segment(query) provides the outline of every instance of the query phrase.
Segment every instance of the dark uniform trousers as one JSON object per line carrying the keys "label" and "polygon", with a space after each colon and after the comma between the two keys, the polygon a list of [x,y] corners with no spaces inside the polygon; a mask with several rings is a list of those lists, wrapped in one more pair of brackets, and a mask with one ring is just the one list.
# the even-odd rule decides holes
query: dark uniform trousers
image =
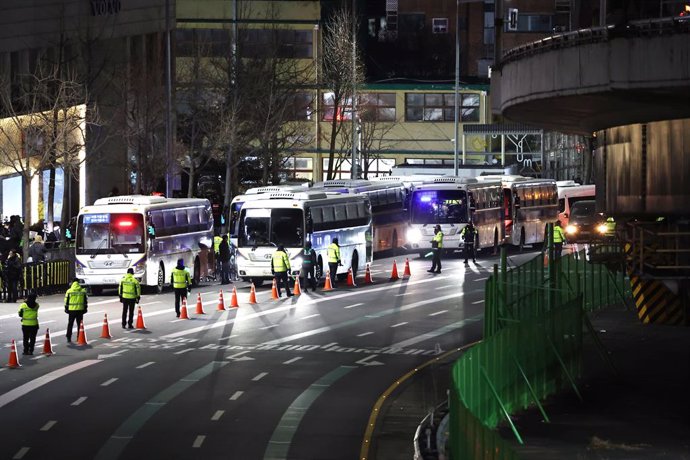
{"label": "dark uniform trousers", "polygon": [[308,282],[312,290],[312,291],[316,291],[316,287],[317,283],[315,275],[315,267],[310,265],[311,266],[305,267],[304,264],[301,271],[304,277]]}
{"label": "dark uniform trousers", "polygon": [[124,327],[128,324],[130,327],[133,326],[134,308],[135,310],[136,299],[123,299],[122,304],[123,304],[122,317],[122,327]]}
{"label": "dark uniform trousers", "polygon": [[286,294],[288,297],[292,296],[289,286],[288,281],[288,271],[282,271],[280,272],[276,271],[274,277],[275,275],[276,280],[278,296],[280,297],[281,293],[281,284],[285,286]]}
{"label": "dark uniform trousers", "polygon": [[83,320],[84,310],[68,310],[68,324],[67,328],[66,337],[69,340],[71,340],[74,322],[76,321],[77,325],[77,329],[78,329]]}
{"label": "dark uniform trousers", "polygon": [[23,339],[23,350],[25,354],[29,353],[33,353],[37,334],[39,327],[38,325],[22,325]]}
{"label": "dark uniform trousers", "polygon": [[186,300],[188,292],[188,290],[185,286],[185,288],[176,288],[174,289],[175,299],[175,308],[176,314],[179,318],[180,314],[180,309],[182,299]]}

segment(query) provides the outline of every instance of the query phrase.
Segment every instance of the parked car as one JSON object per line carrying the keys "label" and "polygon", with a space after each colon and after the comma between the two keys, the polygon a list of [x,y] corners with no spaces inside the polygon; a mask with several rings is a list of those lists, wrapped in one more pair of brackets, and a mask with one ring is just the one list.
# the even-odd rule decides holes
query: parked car
{"label": "parked car", "polygon": [[566,237],[569,242],[581,242],[586,243],[600,241],[612,237],[615,230],[615,224],[611,218],[607,218],[603,213],[596,212],[595,200],[582,200],[573,204],[570,211],[569,221],[565,229]]}

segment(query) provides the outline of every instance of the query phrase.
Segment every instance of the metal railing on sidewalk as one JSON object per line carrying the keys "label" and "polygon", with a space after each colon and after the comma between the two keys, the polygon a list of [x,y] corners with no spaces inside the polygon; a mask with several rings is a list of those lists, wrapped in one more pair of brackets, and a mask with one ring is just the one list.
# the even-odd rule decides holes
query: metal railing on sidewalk
{"label": "metal railing on sidewalk", "polygon": [[[23,264],[21,275],[17,282],[17,291],[20,298],[25,297],[28,293],[32,291],[39,295],[45,295],[63,292],[67,289],[70,281],[70,274],[71,262],[66,260],[51,260],[51,261]],[[10,280],[8,280],[5,272],[0,279],[0,296],[3,302],[7,300]]]}

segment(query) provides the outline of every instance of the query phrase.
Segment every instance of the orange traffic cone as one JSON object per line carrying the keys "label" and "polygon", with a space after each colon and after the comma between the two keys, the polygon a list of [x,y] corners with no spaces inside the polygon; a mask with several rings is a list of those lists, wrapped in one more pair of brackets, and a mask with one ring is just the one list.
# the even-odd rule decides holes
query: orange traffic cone
{"label": "orange traffic cone", "polygon": [[237,296],[237,292],[235,287],[233,287],[233,288],[230,305],[231,308],[239,308]]}
{"label": "orange traffic cone", "polygon": [[22,366],[19,362],[14,339],[12,339],[11,344],[11,350],[9,358],[8,367],[11,368],[17,368]]}
{"label": "orange traffic cone", "polygon": [[405,264],[403,276],[405,278],[409,278],[411,275],[410,267],[408,258],[405,259]]}
{"label": "orange traffic cone", "polygon": [[[186,298],[182,298],[182,300],[179,319],[184,319],[189,320],[190,318],[188,315],[187,305],[186,302]],[[138,323],[137,326],[138,328]]]}
{"label": "orange traffic cone", "polygon": [[277,289],[277,280],[274,278],[272,283],[271,298],[275,300],[278,299],[279,299],[279,297]]}
{"label": "orange traffic cone", "polygon": [[351,267],[349,270],[348,268],[347,279],[347,286],[355,286],[353,275]]}
{"label": "orange traffic cone", "polygon": [[203,306],[202,302],[201,295],[199,292],[197,296],[196,309],[196,315],[205,314],[204,309],[203,311]]}
{"label": "orange traffic cone", "polygon": [[104,319],[102,328],[102,332],[100,338],[112,338],[111,334],[110,333],[109,327],[107,319],[107,314],[108,313],[104,314]]}
{"label": "orange traffic cone", "polygon": [[543,260],[543,264],[544,268],[548,267],[549,262],[548,251],[545,251],[544,254]]}
{"label": "orange traffic cone", "polygon": [[373,284],[373,280],[372,278],[369,264],[367,264],[365,272],[365,276],[364,283],[367,284]]}
{"label": "orange traffic cone", "polygon": [[331,282],[330,272],[329,269],[326,273],[326,274],[323,291],[328,291],[333,290],[333,288]]}
{"label": "orange traffic cone", "polygon": [[293,291],[293,295],[298,296],[296,295],[301,295],[301,290],[300,286],[299,277],[295,277],[295,281]]}
{"label": "orange traffic cone", "polygon": [[251,285],[249,297],[249,303],[252,304],[257,304],[256,293],[254,284],[252,283]]}
{"label": "orange traffic cone", "polygon": [[398,280],[399,278],[396,261],[394,259],[393,263],[392,270],[390,278],[391,282],[392,281]]}
{"label": "orange traffic cone", "polygon": [[79,328],[77,342],[78,345],[87,345],[88,343],[86,335],[83,321],[79,324]]}
{"label": "orange traffic cone", "polygon": [[49,333],[49,329],[47,329],[46,332],[45,340],[44,341],[43,354],[49,356],[55,353],[53,351],[51,339]]}
{"label": "orange traffic cone", "polygon": [[224,299],[222,290],[220,290],[219,293],[219,298],[217,307],[217,311],[224,311],[225,309]]}
{"label": "orange traffic cone", "polygon": [[141,307],[139,305],[138,309],[137,318],[136,329],[146,329],[144,322],[144,320]]}

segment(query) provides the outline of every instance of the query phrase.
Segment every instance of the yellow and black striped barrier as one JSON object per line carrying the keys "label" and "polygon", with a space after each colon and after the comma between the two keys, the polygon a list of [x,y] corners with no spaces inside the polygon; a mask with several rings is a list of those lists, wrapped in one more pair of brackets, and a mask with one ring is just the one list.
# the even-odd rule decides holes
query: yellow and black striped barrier
{"label": "yellow and black striped barrier", "polygon": [[[65,291],[68,287],[70,280],[69,281],[70,266],[71,262],[66,260],[56,260],[52,261],[24,264],[22,268],[22,275],[20,279],[19,296],[25,296],[31,291],[35,292],[40,295],[50,294]],[[2,290],[3,296],[6,296],[6,288],[7,280],[2,278]]]}

